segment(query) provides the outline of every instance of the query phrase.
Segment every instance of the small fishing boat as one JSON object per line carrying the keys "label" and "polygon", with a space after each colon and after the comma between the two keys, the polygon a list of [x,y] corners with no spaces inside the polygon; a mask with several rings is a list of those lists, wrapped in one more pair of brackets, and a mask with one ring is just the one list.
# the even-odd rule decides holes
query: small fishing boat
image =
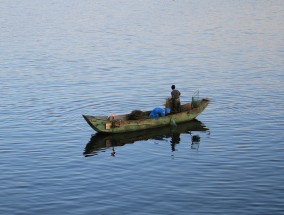
{"label": "small fishing boat", "polygon": [[[150,118],[149,115],[151,111],[140,112],[140,116],[144,116],[139,118],[133,118],[133,114],[114,115],[108,116],[99,116],[83,115],[84,118],[91,127],[96,131],[100,133],[120,133],[131,132],[162,127],[167,126],[172,126],[177,124],[186,122],[190,121],[194,119],[203,112],[203,111],[208,105],[210,101],[206,98],[198,99],[192,97],[192,102],[181,105],[180,112],[176,113],[171,113],[165,116],[156,118]],[[168,98],[166,104],[170,102]]]}

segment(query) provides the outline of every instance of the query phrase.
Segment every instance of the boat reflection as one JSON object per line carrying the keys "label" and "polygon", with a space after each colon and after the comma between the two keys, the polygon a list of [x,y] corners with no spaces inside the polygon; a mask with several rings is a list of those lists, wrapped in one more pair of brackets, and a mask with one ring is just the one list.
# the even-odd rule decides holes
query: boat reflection
{"label": "boat reflection", "polygon": [[200,140],[200,136],[191,134],[194,131],[205,132],[209,130],[203,123],[197,120],[193,120],[193,121],[177,125],[176,127],[166,127],[154,129],[135,132],[115,134],[111,134],[97,133],[94,135],[92,135],[90,141],[86,144],[84,152],[84,156],[92,156],[97,154],[101,151],[105,151],[108,148],[112,148],[111,156],[115,156],[115,146],[122,146],[126,144],[131,144],[137,141],[154,140],[162,140],[171,138],[171,147],[172,151],[175,151],[175,145],[181,142],[180,134],[187,134],[191,135],[191,148],[197,150],[199,146]]}

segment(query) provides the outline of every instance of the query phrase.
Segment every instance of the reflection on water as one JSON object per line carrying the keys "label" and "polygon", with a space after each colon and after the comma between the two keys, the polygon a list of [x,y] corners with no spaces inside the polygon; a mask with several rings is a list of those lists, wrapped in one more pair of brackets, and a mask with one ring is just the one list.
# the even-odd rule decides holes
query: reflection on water
{"label": "reflection on water", "polygon": [[176,144],[180,143],[181,139],[180,134],[186,134],[191,135],[191,149],[198,150],[199,145],[200,141],[200,137],[197,135],[192,135],[192,131],[198,131],[202,132],[209,130],[203,123],[197,120],[192,121],[187,123],[180,124],[175,127],[166,127],[149,130],[119,134],[109,134],[97,133],[91,137],[90,141],[86,145],[84,153],[83,153],[86,157],[95,155],[107,148],[112,148],[111,156],[115,156],[116,152],[115,151],[115,147],[120,146],[127,144],[132,144],[137,141],[148,140],[161,140],[170,139],[171,146],[171,150],[174,151],[176,150]]}

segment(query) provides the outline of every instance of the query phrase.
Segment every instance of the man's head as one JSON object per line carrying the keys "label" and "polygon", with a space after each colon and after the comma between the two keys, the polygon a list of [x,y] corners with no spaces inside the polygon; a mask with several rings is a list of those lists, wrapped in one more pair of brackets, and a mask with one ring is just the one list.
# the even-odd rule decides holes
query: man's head
{"label": "man's head", "polygon": [[175,89],[175,85],[172,85],[171,88],[173,91]]}

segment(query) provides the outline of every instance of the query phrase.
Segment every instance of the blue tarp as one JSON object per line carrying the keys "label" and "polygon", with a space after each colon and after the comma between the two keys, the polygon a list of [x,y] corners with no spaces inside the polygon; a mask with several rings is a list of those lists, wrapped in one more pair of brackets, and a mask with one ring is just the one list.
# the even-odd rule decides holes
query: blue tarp
{"label": "blue tarp", "polygon": [[169,110],[171,109],[167,108],[165,110],[162,108],[157,107],[153,109],[149,116],[151,118],[156,118],[165,116],[165,114],[167,114],[171,111]]}

